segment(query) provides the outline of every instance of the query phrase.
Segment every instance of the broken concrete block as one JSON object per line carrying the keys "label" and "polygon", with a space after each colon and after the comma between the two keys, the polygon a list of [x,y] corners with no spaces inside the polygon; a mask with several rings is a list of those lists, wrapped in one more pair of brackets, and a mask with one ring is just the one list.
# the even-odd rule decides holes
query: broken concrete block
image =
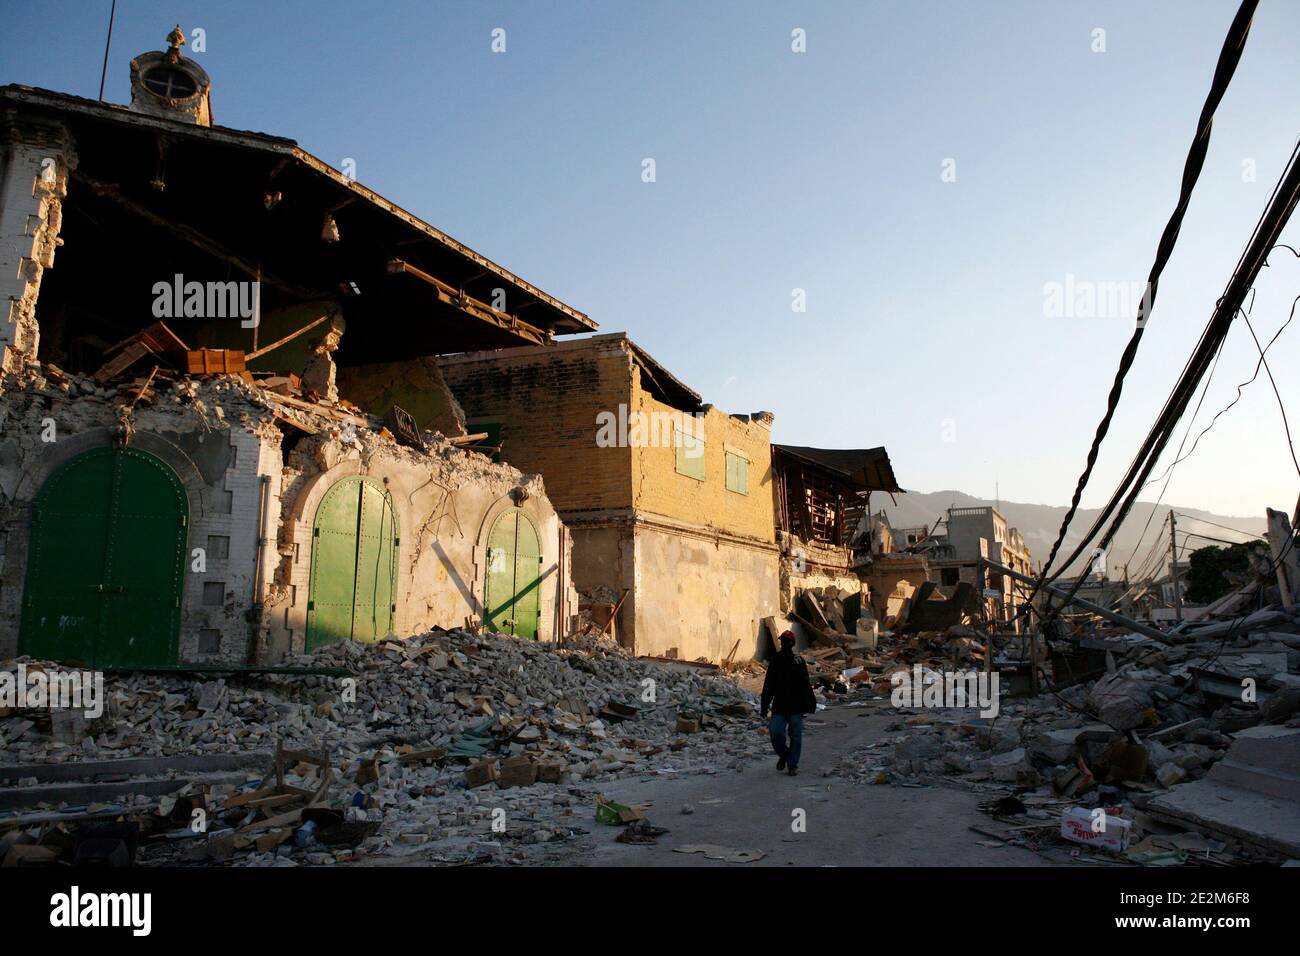
{"label": "broken concrete block", "polygon": [[1153,769],[1157,769],[1174,759],[1174,752],[1153,737],[1149,737],[1144,741],[1148,755],[1148,766]]}
{"label": "broken concrete block", "polygon": [[1017,748],[1005,753],[995,755],[989,759],[989,767],[994,779],[1000,782],[1016,783],[1023,773],[1033,770],[1028,761],[1027,751],[1023,748]]}
{"label": "broken concrete block", "polygon": [[567,761],[557,758],[548,758],[539,761],[537,765],[537,779],[542,782],[559,783],[567,769]]}
{"label": "broken concrete block", "polygon": [[83,711],[69,708],[52,708],[50,712],[51,726],[51,736],[57,742],[71,746],[79,744],[86,735],[86,721]]}
{"label": "broken concrete block", "polygon": [[1075,739],[1079,733],[1077,728],[1062,730],[1052,730],[1038,734],[1031,740],[1029,749],[1032,754],[1057,765],[1064,764],[1074,759],[1075,753]]}
{"label": "broken concrete block", "polygon": [[1089,702],[1102,721],[1118,731],[1125,731],[1139,727],[1145,719],[1153,701],[1150,689],[1144,683],[1130,679],[1118,673],[1106,675],[1094,684],[1088,696]]}
{"label": "broken concrete block", "polygon": [[1183,781],[1187,778],[1187,772],[1175,762],[1171,761],[1161,766],[1156,773],[1156,778],[1161,785],[1166,787],[1170,787]]}
{"label": "broken concrete block", "polygon": [[227,695],[227,688],[224,680],[219,679],[213,681],[202,683],[196,688],[197,704],[197,709],[206,713],[218,710],[224,705]]}
{"label": "broken concrete block", "polygon": [[915,733],[910,735],[894,747],[894,756],[900,760],[923,760],[941,757],[942,746],[938,735],[929,733]]}

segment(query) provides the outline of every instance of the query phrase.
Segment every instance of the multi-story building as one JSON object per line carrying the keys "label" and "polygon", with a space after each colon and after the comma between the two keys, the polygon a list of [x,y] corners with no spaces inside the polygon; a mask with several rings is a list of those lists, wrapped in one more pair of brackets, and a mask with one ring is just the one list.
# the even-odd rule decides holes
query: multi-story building
{"label": "multi-story building", "polygon": [[775,539],[770,413],[728,414],[708,404],[624,334],[614,333],[549,346],[512,348],[442,357],[438,365],[472,432],[486,434],[511,464],[545,475],[548,494],[573,537],[573,583],[582,594],[612,593],[622,602],[614,626],[620,642],[641,655],[713,660],[751,658],[757,649],[763,617],[777,613],[779,549]]}
{"label": "multi-story building", "polygon": [[[1032,574],[1031,557],[1019,530],[1009,526],[999,510],[991,506],[948,508],[942,530],[932,535],[918,537],[918,542],[929,541],[924,547],[932,574],[937,576],[941,587],[955,587],[960,581],[980,584],[979,561],[983,559],[1026,575]],[[1027,596],[1026,589],[1009,576],[989,569],[983,576],[983,597],[987,612],[993,620],[1008,623],[1014,620],[1018,609]],[[926,529],[899,529],[894,532],[896,541],[901,534],[904,541]]]}

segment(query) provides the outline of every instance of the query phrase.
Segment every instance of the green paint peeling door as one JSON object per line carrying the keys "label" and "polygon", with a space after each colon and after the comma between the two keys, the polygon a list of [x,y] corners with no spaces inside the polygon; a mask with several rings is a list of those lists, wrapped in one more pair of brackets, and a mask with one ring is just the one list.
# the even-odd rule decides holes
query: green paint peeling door
{"label": "green paint peeling door", "polygon": [[97,448],[62,464],[43,485],[34,506],[18,653],[44,659],[81,662],[94,667],[137,667],[176,663],[188,533],[188,498],[178,478],[168,466],[149,454],[130,448]]}
{"label": "green paint peeling door", "polygon": [[540,614],[541,556],[540,538],[531,519],[516,507],[505,512],[496,519],[489,534],[485,580],[485,624],[491,631],[533,639],[538,636]]}
{"label": "green paint peeling door", "polygon": [[391,497],[381,484],[369,478],[355,476],[342,479],[329,489],[318,507],[313,532],[306,642],[307,651],[344,639],[373,642],[393,632],[395,570],[398,541],[397,528]]}

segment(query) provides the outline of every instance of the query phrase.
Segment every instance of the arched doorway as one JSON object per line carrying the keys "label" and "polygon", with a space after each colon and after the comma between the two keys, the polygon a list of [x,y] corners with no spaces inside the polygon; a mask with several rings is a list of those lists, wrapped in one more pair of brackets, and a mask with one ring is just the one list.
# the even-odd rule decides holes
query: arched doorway
{"label": "arched doorway", "polygon": [[391,496],[381,483],[368,477],[354,476],[341,479],[326,492],[317,509],[313,532],[306,638],[307,651],[344,639],[373,642],[392,633],[398,532]]}
{"label": "arched doorway", "polygon": [[34,504],[18,653],[44,659],[81,662],[94,667],[141,667],[176,664],[188,534],[188,499],[179,478],[164,462],[138,449],[106,447],[88,451],[59,466],[44,483]]}
{"label": "arched doorway", "polygon": [[521,509],[511,508],[496,518],[488,537],[485,583],[485,626],[495,632],[533,639],[537,639],[540,619],[541,549],[539,535],[533,522]]}

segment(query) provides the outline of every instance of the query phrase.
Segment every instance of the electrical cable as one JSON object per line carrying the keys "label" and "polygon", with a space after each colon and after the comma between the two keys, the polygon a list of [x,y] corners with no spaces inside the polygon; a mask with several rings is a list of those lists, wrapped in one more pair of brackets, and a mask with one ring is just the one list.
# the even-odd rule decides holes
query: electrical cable
{"label": "electrical cable", "polygon": [[1156,297],[1160,277],[1172,253],[1193,191],[1205,162],[1215,112],[1232,78],[1241,57],[1257,4],[1256,0],[1243,0],[1233,20],[1220,52],[1210,90],[1203,105],[1197,125],[1197,130],[1185,162],[1179,199],[1162,233],[1137,316],[1136,326],[1122,355],[1107,401],[1107,408],[1097,428],[1069,508],[1043,568],[1044,582],[1067,534],[1093,470],[1102,444],[1108,432],[1122,393],[1124,380],[1133,363]]}
{"label": "electrical cable", "polygon": [[[1205,330],[1148,436],[1134,458],[1125,477],[1072,554],[1055,573],[1044,573],[1037,584],[1040,588],[1059,577],[1092,543],[1107,521],[1112,522],[1097,544],[1104,551],[1127,516],[1142,486],[1157,462],[1210,362],[1221,347],[1248,291],[1300,198],[1300,145],[1299,141],[1230,279],[1223,295],[1218,301]],[[1077,584],[1067,597],[1077,592]]]}

